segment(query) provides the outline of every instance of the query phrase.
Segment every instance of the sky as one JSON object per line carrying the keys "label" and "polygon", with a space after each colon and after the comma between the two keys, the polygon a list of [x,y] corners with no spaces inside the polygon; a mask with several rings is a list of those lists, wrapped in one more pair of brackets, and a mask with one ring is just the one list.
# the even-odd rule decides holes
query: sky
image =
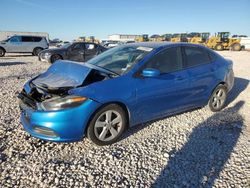
{"label": "sky", "polygon": [[250,0],[170,0],[77,0],[0,0],[0,10],[1,14],[0,25],[0,31],[21,31],[48,32],[51,39],[58,38],[65,40],[72,40],[82,36],[94,36],[100,39],[107,39],[109,34],[159,34],[189,32],[209,32],[213,34],[220,31],[228,31],[232,34],[244,34],[250,36]]}

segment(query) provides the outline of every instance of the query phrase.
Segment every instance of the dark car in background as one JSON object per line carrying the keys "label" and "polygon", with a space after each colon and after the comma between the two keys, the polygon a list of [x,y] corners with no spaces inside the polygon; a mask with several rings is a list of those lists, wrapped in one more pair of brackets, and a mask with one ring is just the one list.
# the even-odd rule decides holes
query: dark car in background
{"label": "dark car in background", "polygon": [[98,44],[86,42],[76,42],[74,43],[69,43],[64,45],[59,48],[50,49],[44,50],[38,56],[40,61],[44,61],[48,62],[53,63],[57,60],[61,60],[59,59],[66,60],[70,60],[74,61],[85,62],[97,55],[107,50],[106,48]]}
{"label": "dark car in background", "polygon": [[0,42],[0,57],[4,56],[6,52],[7,53],[32,53],[32,54],[37,56],[41,51],[48,48],[49,46],[48,42],[46,38],[41,36],[31,36],[19,35],[15,35],[5,40]]}

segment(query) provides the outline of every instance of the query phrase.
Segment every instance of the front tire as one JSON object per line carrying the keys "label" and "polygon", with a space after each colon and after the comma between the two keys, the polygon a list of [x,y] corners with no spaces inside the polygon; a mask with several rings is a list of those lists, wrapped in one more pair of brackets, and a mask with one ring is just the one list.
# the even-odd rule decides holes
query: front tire
{"label": "front tire", "polygon": [[224,48],[222,44],[216,44],[214,48],[216,51],[220,51],[224,50]]}
{"label": "front tire", "polygon": [[238,43],[236,43],[231,46],[232,51],[240,51],[241,49],[241,45]]}
{"label": "front tire", "polygon": [[0,48],[0,57],[3,57],[5,54],[5,50],[2,48]]}
{"label": "front tire", "polygon": [[96,112],[91,120],[87,129],[87,136],[91,141],[97,145],[103,146],[104,145],[109,145],[115,143],[120,137],[124,131],[126,127],[127,123],[127,118],[126,114],[123,109],[123,108],[116,104],[111,104],[102,108]]}
{"label": "front tire", "polygon": [[211,111],[215,112],[219,111],[224,108],[227,97],[227,90],[226,86],[222,85],[218,85],[213,92],[209,100],[209,103],[208,104]]}

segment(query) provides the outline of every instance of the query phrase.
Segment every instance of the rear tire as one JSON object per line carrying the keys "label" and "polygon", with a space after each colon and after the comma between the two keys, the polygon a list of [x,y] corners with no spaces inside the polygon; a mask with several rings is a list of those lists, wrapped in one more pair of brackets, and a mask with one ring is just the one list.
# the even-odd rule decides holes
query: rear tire
{"label": "rear tire", "polygon": [[216,44],[214,48],[216,51],[220,51],[224,50],[224,48],[222,44]]}
{"label": "rear tire", "polygon": [[50,61],[52,63],[56,62],[55,61],[63,59],[60,55],[56,54],[55,54],[51,56]]}
{"label": "rear tire", "polygon": [[209,100],[208,105],[211,111],[215,112],[219,111],[224,108],[227,97],[227,90],[226,86],[220,84],[220,85],[217,86],[214,90]]}
{"label": "rear tire", "polygon": [[241,49],[241,45],[238,43],[236,43],[231,46],[232,51],[240,51]]}
{"label": "rear tire", "polygon": [[127,118],[126,114],[123,109],[123,108],[116,104],[109,104],[96,112],[90,122],[87,129],[87,137],[94,143],[99,146],[108,145],[115,143],[120,137],[125,130],[125,129],[127,125]]}
{"label": "rear tire", "polygon": [[35,56],[39,56],[38,55],[43,49],[38,47],[34,49],[32,54]]}
{"label": "rear tire", "polygon": [[5,54],[5,50],[2,48],[0,48],[0,57],[3,57]]}

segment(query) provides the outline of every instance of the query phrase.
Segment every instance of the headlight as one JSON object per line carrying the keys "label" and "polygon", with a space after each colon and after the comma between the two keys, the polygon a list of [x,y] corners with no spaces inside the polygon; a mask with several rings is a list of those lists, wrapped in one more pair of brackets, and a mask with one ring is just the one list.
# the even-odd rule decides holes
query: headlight
{"label": "headlight", "polygon": [[84,103],[87,99],[86,97],[78,96],[65,96],[67,97],[62,97],[58,98],[50,99],[46,101],[42,102],[38,104],[38,109],[41,109],[47,111],[53,111],[66,109],[75,107],[79,106]]}

